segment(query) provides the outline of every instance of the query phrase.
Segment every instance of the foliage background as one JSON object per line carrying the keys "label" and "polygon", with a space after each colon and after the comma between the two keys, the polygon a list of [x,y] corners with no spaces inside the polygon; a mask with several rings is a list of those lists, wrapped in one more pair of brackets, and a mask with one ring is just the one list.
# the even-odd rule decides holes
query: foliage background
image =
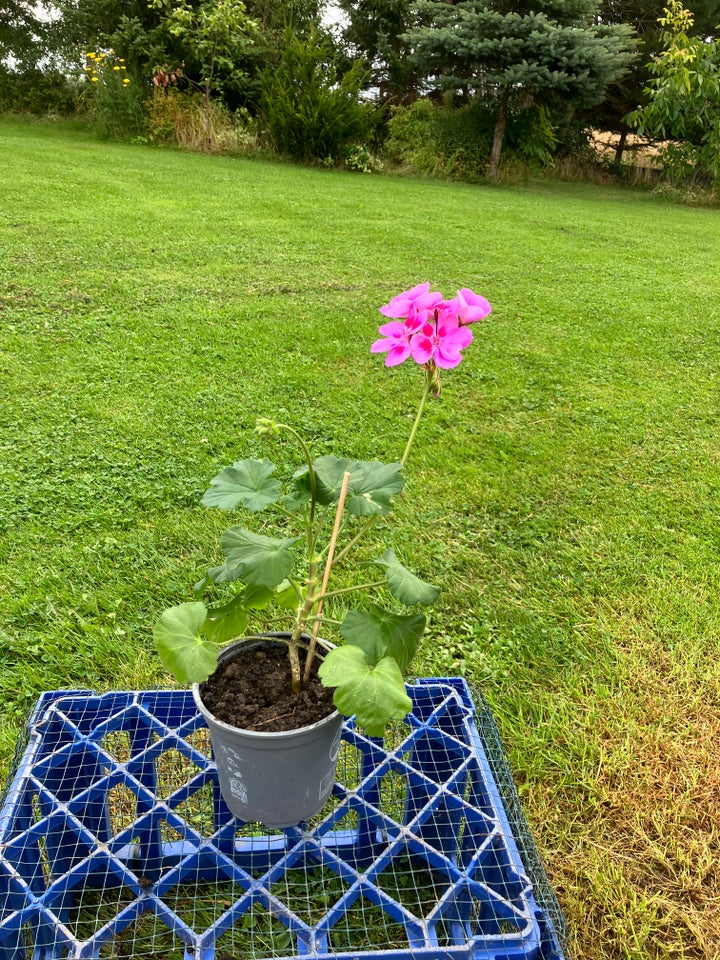
{"label": "foliage background", "polygon": [[[584,178],[594,163],[598,176],[634,176],[630,112],[652,107],[655,78],[649,65],[666,44],[659,22],[666,0],[555,0],[529,7],[524,0],[490,0],[485,6],[387,0],[342,0],[331,9],[321,0],[78,0],[57,5],[50,0],[10,0],[0,12],[0,111],[70,116],[83,111],[102,136],[133,137],[187,149],[255,154],[273,152],[303,162],[340,165],[366,171],[378,170],[386,158],[398,158],[397,130],[390,134],[391,108],[411,108],[419,97],[426,108],[440,108],[424,130],[430,142],[399,157],[401,166],[435,176],[507,178],[543,167]],[[718,145],[711,136],[706,149],[698,149],[697,131],[712,130],[718,102],[715,32],[720,19],[720,0],[691,0],[694,21],[687,49],[701,49],[707,69],[688,71],[701,79],[686,91],[681,84],[679,114],[700,119],[643,126],[649,137],[672,135],[677,141],[661,153],[671,183],[680,184],[687,199],[697,200],[696,186],[714,187]],[[89,95],[82,67],[88,52],[112,52],[126,63],[133,95],[146,109],[139,115],[131,97]],[[615,163],[600,162],[590,146],[596,130],[616,134]],[[158,91],[168,92],[168,77],[176,95],[165,105],[155,102]],[[198,111],[198,92],[204,97],[204,115]],[[486,135],[492,117],[494,137]]]}

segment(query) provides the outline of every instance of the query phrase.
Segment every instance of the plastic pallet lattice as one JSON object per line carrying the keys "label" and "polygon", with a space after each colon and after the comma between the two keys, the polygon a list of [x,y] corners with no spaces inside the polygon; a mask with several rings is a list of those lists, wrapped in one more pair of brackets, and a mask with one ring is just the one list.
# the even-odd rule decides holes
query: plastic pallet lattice
{"label": "plastic pallet lattice", "polygon": [[409,688],[414,710],[384,743],[364,737],[349,720],[346,724],[332,799],[314,820],[279,832],[232,819],[219,794],[207,733],[188,690],[117,692],[60,691],[43,695],[29,723],[29,739],[0,813],[0,960],[53,960],[109,957],[157,960],[245,960],[286,957],[398,960],[564,960],[556,931],[528,876],[499,794],[477,726],[472,698],[463,680],[421,680]]}

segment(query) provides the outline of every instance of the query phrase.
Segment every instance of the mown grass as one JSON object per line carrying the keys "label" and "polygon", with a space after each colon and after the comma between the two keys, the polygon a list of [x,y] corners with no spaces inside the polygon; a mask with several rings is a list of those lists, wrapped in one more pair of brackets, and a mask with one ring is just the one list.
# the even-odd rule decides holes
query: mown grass
{"label": "mown grass", "polygon": [[386,458],[399,456],[421,386],[417,369],[386,370],[368,351],[379,321],[376,307],[400,290],[425,279],[448,294],[464,284],[489,297],[495,310],[429,412],[409,470],[408,495],[399,507],[394,546],[411,567],[444,586],[417,672],[467,675],[493,703],[533,829],[570,923],[575,955],[583,960],[707,958],[720,955],[720,762],[718,382],[720,339],[717,212],[662,205],[645,193],[542,182],[511,190],[328,172],[98,143],[78,130],[2,120],[0,124],[0,383],[0,659],[3,691],[0,756],[7,764],[29,706],[42,689],[136,687],[166,682],[152,648],[151,627],[160,609],[183,598],[213,553],[226,517],[199,508],[200,493],[219,468],[241,455],[290,460],[291,450],[264,447],[249,431],[258,415],[283,418],[307,432],[317,452]]}

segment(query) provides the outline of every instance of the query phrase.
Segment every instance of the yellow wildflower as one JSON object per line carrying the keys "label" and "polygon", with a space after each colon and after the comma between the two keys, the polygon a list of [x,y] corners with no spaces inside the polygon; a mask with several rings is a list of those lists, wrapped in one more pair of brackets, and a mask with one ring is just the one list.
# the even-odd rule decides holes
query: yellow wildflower
{"label": "yellow wildflower", "polygon": [[124,78],[123,81],[123,86],[126,86],[130,84],[130,79],[128,78]]}
{"label": "yellow wildflower", "polygon": [[96,58],[96,54],[93,52],[88,52],[86,55],[87,58],[91,60]]}
{"label": "yellow wildflower", "polygon": [[116,65],[117,66],[113,66],[113,70],[117,72],[118,72],[122,69],[120,67]]}
{"label": "yellow wildflower", "polygon": [[91,82],[96,83],[98,82],[98,80],[97,76],[93,76],[89,79],[91,79]]}

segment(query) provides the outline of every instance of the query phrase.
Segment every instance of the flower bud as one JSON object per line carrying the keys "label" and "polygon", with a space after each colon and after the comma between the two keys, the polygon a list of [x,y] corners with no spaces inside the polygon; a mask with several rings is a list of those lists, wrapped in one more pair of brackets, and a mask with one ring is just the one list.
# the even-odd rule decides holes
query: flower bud
{"label": "flower bud", "polygon": [[256,420],[255,433],[265,438],[277,436],[280,431],[279,425],[275,422],[267,418],[260,418]]}

